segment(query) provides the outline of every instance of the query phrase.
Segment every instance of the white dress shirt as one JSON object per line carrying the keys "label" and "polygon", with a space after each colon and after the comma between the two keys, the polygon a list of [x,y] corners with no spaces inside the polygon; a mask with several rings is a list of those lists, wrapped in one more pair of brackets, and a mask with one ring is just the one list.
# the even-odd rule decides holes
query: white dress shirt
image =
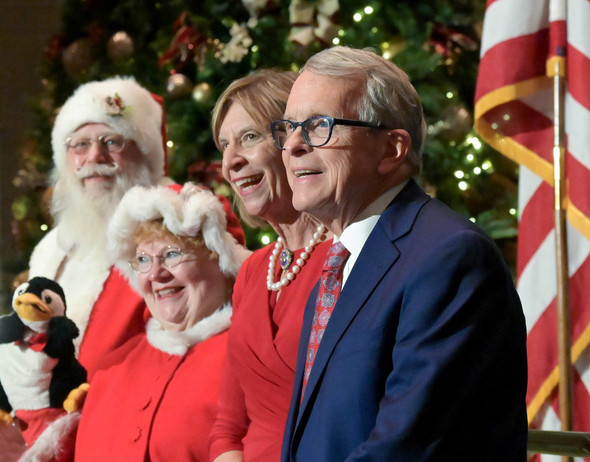
{"label": "white dress shirt", "polygon": [[341,236],[334,236],[334,242],[340,241],[350,253],[350,255],[345,264],[342,277],[343,277],[342,288],[344,286],[361,251],[364,245],[384,210],[404,187],[408,183],[408,179],[401,184],[396,186],[382,194],[358,215],[353,222],[343,231]]}

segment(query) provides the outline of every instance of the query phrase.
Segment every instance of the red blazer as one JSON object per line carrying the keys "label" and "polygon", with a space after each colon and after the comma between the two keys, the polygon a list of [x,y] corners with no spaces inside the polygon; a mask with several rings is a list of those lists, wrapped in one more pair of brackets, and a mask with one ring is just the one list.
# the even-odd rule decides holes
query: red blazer
{"label": "red blazer", "polygon": [[[267,289],[266,282],[269,260],[274,244],[254,252],[241,267],[234,286],[233,301],[234,314],[229,332],[228,351],[221,391],[218,416],[211,433],[211,461],[220,454],[232,450],[243,450],[245,460],[251,462],[279,461],[284,425],[288,410],[293,382],[298,342],[303,316],[304,303],[311,289],[319,277],[327,251],[333,241],[318,244],[311,254],[310,258],[292,283],[282,289],[279,297]],[[275,276],[276,281],[281,268],[277,265]],[[295,252],[295,259],[302,253],[300,249]]]}

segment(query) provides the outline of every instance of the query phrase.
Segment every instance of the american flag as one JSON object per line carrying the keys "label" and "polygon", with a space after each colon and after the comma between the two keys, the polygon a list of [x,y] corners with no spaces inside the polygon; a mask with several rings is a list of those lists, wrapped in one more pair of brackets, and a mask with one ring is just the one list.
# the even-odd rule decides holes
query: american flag
{"label": "american flag", "polygon": [[568,265],[570,298],[573,371],[573,430],[590,432],[590,130],[590,0],[488,0],[483,29],[480,64],[475,99],[476,128],[483,139],[496,149],[520,164],[519,185],[519,228],[517,270],[517,286],[526,316],[528,333],[529,380],[527,402],[530,427],[551,430],[560,430],[559,408],[557,390],[559,382],[557,342],[556,281],[553,175],[553,79],[547,76],[547,66],[558,60],[565,60],[566,92],[564,107],[566,136],[564,205],[567,217]]}

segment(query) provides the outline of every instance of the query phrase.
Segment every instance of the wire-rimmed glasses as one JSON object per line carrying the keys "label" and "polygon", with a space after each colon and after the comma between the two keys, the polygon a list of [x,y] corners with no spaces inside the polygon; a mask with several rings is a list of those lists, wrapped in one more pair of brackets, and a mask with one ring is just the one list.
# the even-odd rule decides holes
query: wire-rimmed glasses
{"label": "wire-rimmed glasses", "polygon": [[127,141],[124,136],[117,134],[105,134],[95,138],[76,136],[72,136],[66,139],[65,144],[66,148],[76,154],[85,154],[90,150],[93,143],[96,142],[102,150],[107,150],[110,154],[119,153],[124,149]]}
{"label": "wire-rimmed glasses", "polygon": [[170,269],[185,261],[190,261],[186,257],[190,254],[177,247],[169,246],[157,255],[151,255],[144,252],[138,253],[136,256],[129,260],[130,267],[139,273],[146,273],[150,271],[153,265],[154,260],[157,259],[165,268]]}

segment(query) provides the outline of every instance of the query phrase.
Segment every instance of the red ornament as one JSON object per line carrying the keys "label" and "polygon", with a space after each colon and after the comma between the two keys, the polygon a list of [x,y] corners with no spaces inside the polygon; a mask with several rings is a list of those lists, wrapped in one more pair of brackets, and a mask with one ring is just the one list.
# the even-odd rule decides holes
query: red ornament
{"label": "red ornament", "polygon": [[175,22],[173,27],[176,32],[168,48],[160,57],[157,64],[161,67],[168,63],[173,63],[174,67],[177,71],[181,70],[188,62],[199,56],[200,48],[207,44],[207,38],[196,29],[191,23],[187,12],[183,12]]}
{"label": "red ornament", "polygon": [[52,61],[56,60],[61,54],[64,48],[65,39],[62,34],[57,34],[50,38],[50,39],[45,47],[44,52],[45,57],[49,60]]}
{"label": "red ornament", "polygon": [[220,162],[208,162],[204,160],[200,160],[195,162],[188,167],[189,178],[194,181],[204,185],[212,189],[214,189],[215,184],[219,184],[225,181],[222,174],[222,166]]}
{"label": "red ornament", "polygon": [[477,44],[475,41],[465,34],[456,29],[451,28],[441,23],[433,23],[433,27],[431,35],[428,41],[428,44],[433,47],[436,52],[442,55],[446,58],[460,53],[461,51],[466,50],[472,51],[477,48]]}

